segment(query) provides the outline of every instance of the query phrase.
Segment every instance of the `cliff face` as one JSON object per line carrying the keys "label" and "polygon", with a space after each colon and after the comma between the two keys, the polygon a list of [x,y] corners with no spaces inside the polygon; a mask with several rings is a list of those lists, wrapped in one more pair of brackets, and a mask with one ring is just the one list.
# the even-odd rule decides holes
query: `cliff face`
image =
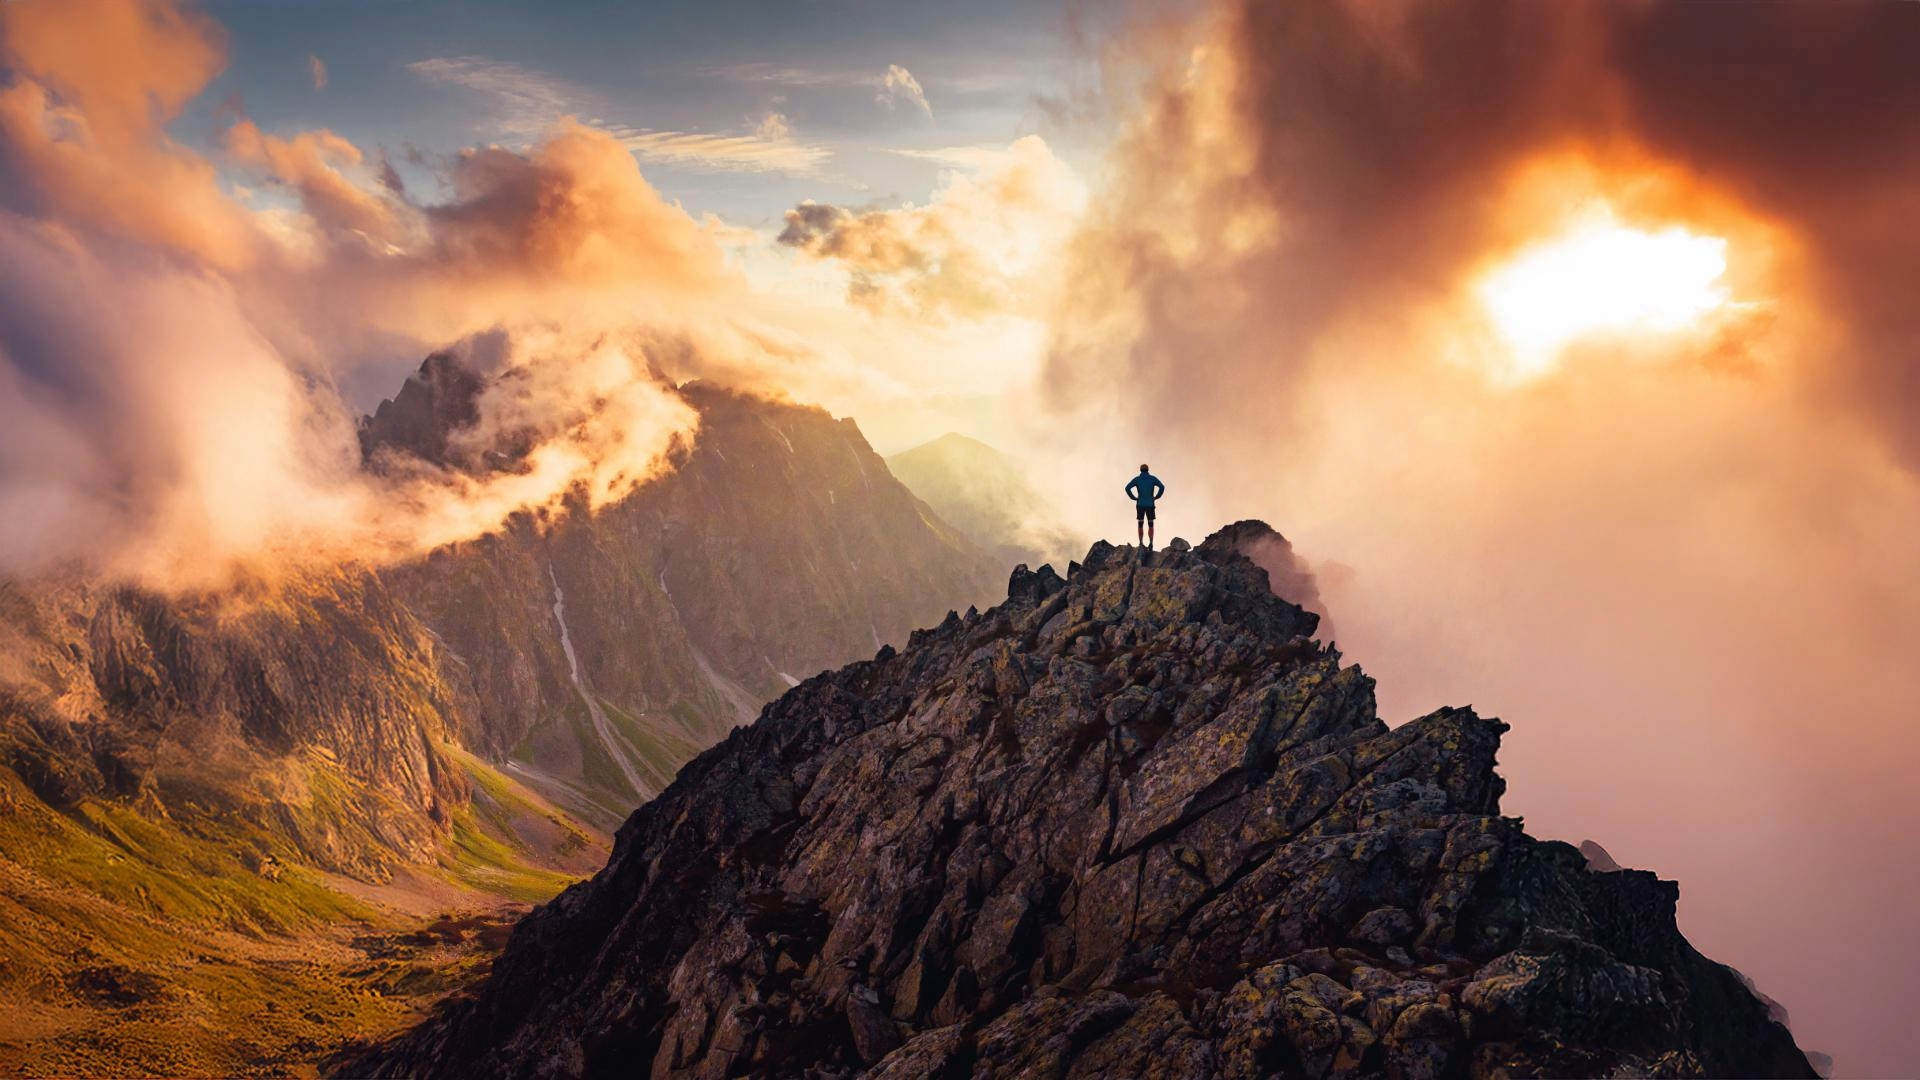
{"label": "cliff face", "polygon": [[1067,577],[1016,570],[1003,605],[915,634],[907,647],[804,682],[695,762],[621,828],[609,866],[523,920],[481,991],[353,1068],[433,1076],[1169,1076],[1814,1075],[1790,1038],[1731,971],[1698,955],[1675,929],[1676,886],[1643,871],[1592,872],[1574,847],[1535,840],[1498,811],[1500,722],[1446,708],[1391,731],[1375,716],[1371,680],[1313,641],[1316,617],[1270,593],[1266,573],[1238,552],[1251,534],[1246,525],[1193,551],[1142,552],[1098,543]]}
{"label": "cliff face", "polygon": [[424,626],[376,577],[344,574],[288,586],[270,599],[235,605],[173,601],[148,593],[78,581],[0,586],[0,759],[47,805],[66,811],[91,799],[129,802],[151,817],[237,818],[276,836],[281,848],[275,855],[370,879],[382,878],[389,860],[426,861],[437,851],[454,809],[469,798],[468,778],[445,754],[457,695],[438,673],[447,659]]}

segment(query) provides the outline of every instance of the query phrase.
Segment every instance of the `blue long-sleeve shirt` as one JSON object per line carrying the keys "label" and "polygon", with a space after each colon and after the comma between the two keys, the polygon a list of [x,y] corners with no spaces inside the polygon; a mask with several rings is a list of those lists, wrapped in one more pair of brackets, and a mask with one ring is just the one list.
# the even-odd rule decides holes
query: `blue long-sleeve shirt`
{"label": "blue long-sleeve shirt", "polygon": [[1141,472],[1132,479],[1125,487],[1126,494],[1135,498],[1136,506],[1150,508],[1155,505],[1155,500],[1165,492],[1165,485],[1149,473]]}

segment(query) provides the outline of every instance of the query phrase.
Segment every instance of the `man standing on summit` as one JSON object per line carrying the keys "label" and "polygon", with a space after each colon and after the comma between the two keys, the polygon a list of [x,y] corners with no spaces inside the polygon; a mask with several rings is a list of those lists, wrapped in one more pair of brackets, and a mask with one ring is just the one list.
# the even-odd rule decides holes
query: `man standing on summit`
{"label": "man standing on summit", "polygon": [[1135,499],[1136,507],[1137,542],[1143,538],[1145,547],[1150,551],[1153,546],[1153,533],[1155,517],[1155,500],[1165,492],[1165,486],[1150,473],[1148,464],[1142,464],[1137,475],[1125,486],[1125,492]]}

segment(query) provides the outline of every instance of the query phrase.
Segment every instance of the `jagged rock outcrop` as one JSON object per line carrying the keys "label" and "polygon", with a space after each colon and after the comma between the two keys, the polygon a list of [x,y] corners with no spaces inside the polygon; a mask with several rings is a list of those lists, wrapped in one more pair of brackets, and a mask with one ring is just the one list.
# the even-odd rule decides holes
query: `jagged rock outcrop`
{"label": "jagged rock outcrop", "polygon": [[1004,604],[915,634],[906,648],[805,681],[695,762],[622,827],[608,868],[525,918],[480,993],[346,1069],[418,1076],[1349,1077],[1813,1075],[1791,1038],[1730,970],[1699,956],[1676,931],[1677,886],[1642,871],[1592,872],[1574,847],[1532,839],[1497,807],[1504,784],[1493,768],[1503,723],[1450,707],[1390,730],[1375,715],[1371,680],[1314,641],[1315,616],[1271,594],[1266,574],[1223,541],[1153,555],[1097,543],[1069,577],[1017,569]]}
{"label": "jagged rock outcrop", "polygon": [[1265,523],[1257,520],[1242,520],[1223,527],[1207,538],[1203,545],[1207,551],[1218,553],[1232,551],[1247,558],[1268,573],[1272,591],[1320,617],[1318,632],[1322,640],[1333,641],[1337,639],[1326,604],[1321,595],[1318,579],[1309,564],[1294,551],[1290,541]]}

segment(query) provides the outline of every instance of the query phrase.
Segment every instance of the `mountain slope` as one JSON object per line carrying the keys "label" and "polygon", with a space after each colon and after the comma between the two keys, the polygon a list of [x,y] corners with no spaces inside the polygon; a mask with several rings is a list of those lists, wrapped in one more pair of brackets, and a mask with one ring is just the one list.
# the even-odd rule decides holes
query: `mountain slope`
{"label": "mountain slope", "polygon": [[[500,533],[399,568],[309,574],[245,596],[170,597],[75,576],[0,583],[0,909],[10,930],[0,986],[18,1006],[0,1017],[0,1072],[238,1072],[313,1058],[344,1038],[392,1027],[449,983],[438,968],[470,969],[474,934],[431,948],[402,994],[387,984],[395,937],[417,936],[419,919],[544,899],[605,861],[604,835],[688,760],[797,678],[862,655],[992,587],[987,561],[893,480],[854,426],[819,411],[690,386],[681,391],[702,414],[702,435],[673,472],[592,516],[583,507],[543,526],[521,518]],[[436,357],[365,426],[368,446],[423,456],[442,455],[482,381]],[[312,1008],[267,1011],[265,1003],[300,1000]],[[327,960],[291,968],[285,957],[310,954]]]}
{"label": "mountain slope", "polygon": [[10,767],[42,801],[62,809],[96,798],[130,802],[150,817],[212,816],[274,836],[287,847],[278,856],[377,881],[390,857],[420,861],[430,855],[469,791],[463,773],[444,756],[454,695],[438,673],[445,659],[429,633],[375,576],[345,572],[288,584],[269,597],[239,602],[180,599],[77,580],[0,585],[0,763]]}
{"label": "mountain slope", "polygon": [[[936,619],[954,604],[989,597],[995,564],[923,508],[890,474],[853,425],[814,408],[775,403],[694,383],[680,392],[700,412],[700,435],[673,472],[594,515],[578,509],[544,530],[526,522],[385,576],[458,662],[446,672],[471,704],[460,728],[465,740],[576,813],[611,830],[638,802],[662,790],[680,764],[754,714],[798,678],[853,659]],[[412,410],[426,416],[459,412],[443,403]],[[445,371],[429,366],[421,375],[446,385]],[[410,430],[394,436],[415,444],[430,441]]]}
{"label": "mountain slope", "polygon": [[479,994],[353,1067],[424,1076],[652,1075],[1094,1076],[1813,1075],[1791,1039],[1731,971],[1696,954],[1674,927],[1675,885],[1640,871],[1592,873],[1572,846],[1534,840],[1498,811],[1500,722],[1447,708],[1390,731],[1374,715],[1371,680],[1310,640],[1316,618],[1268,592],[1266,574],[1219,537],[1195,551],[1152,554],[1097,543],[1068,579],[1016,570],[1005,605],[915,635],[908,647],[805,682],[694,763],[622,827],[608,868],[525,918]]}
{"label": "mountain slope", "polygon": [[440,912],[544,899],[596,864],[606,851],[599,838],[452,743],[453,690],[436,674],[441,660],[430,635],[374,577],[346,574],[288,584],[271,598],[239,603],[193,602],[75,580],[0,584],[0,915],[8,934],[0,969],[0,1073],[32,1075],[219,1074],[284,1067],[355,1036],[399,1025],[474,969],[471,947],[387,946],[420,918],[392,906],[417,896]]}
{"label": "mountain slope", "polygon": [[972,541],[990,550],[1008,565],[1023,561],[1033,565],[1067,558],[1085,548],[1085,541],[1066,528],[1013,460],[994,447],[951,431],[928,442],[886,458],[887,466],[908,488]]}

